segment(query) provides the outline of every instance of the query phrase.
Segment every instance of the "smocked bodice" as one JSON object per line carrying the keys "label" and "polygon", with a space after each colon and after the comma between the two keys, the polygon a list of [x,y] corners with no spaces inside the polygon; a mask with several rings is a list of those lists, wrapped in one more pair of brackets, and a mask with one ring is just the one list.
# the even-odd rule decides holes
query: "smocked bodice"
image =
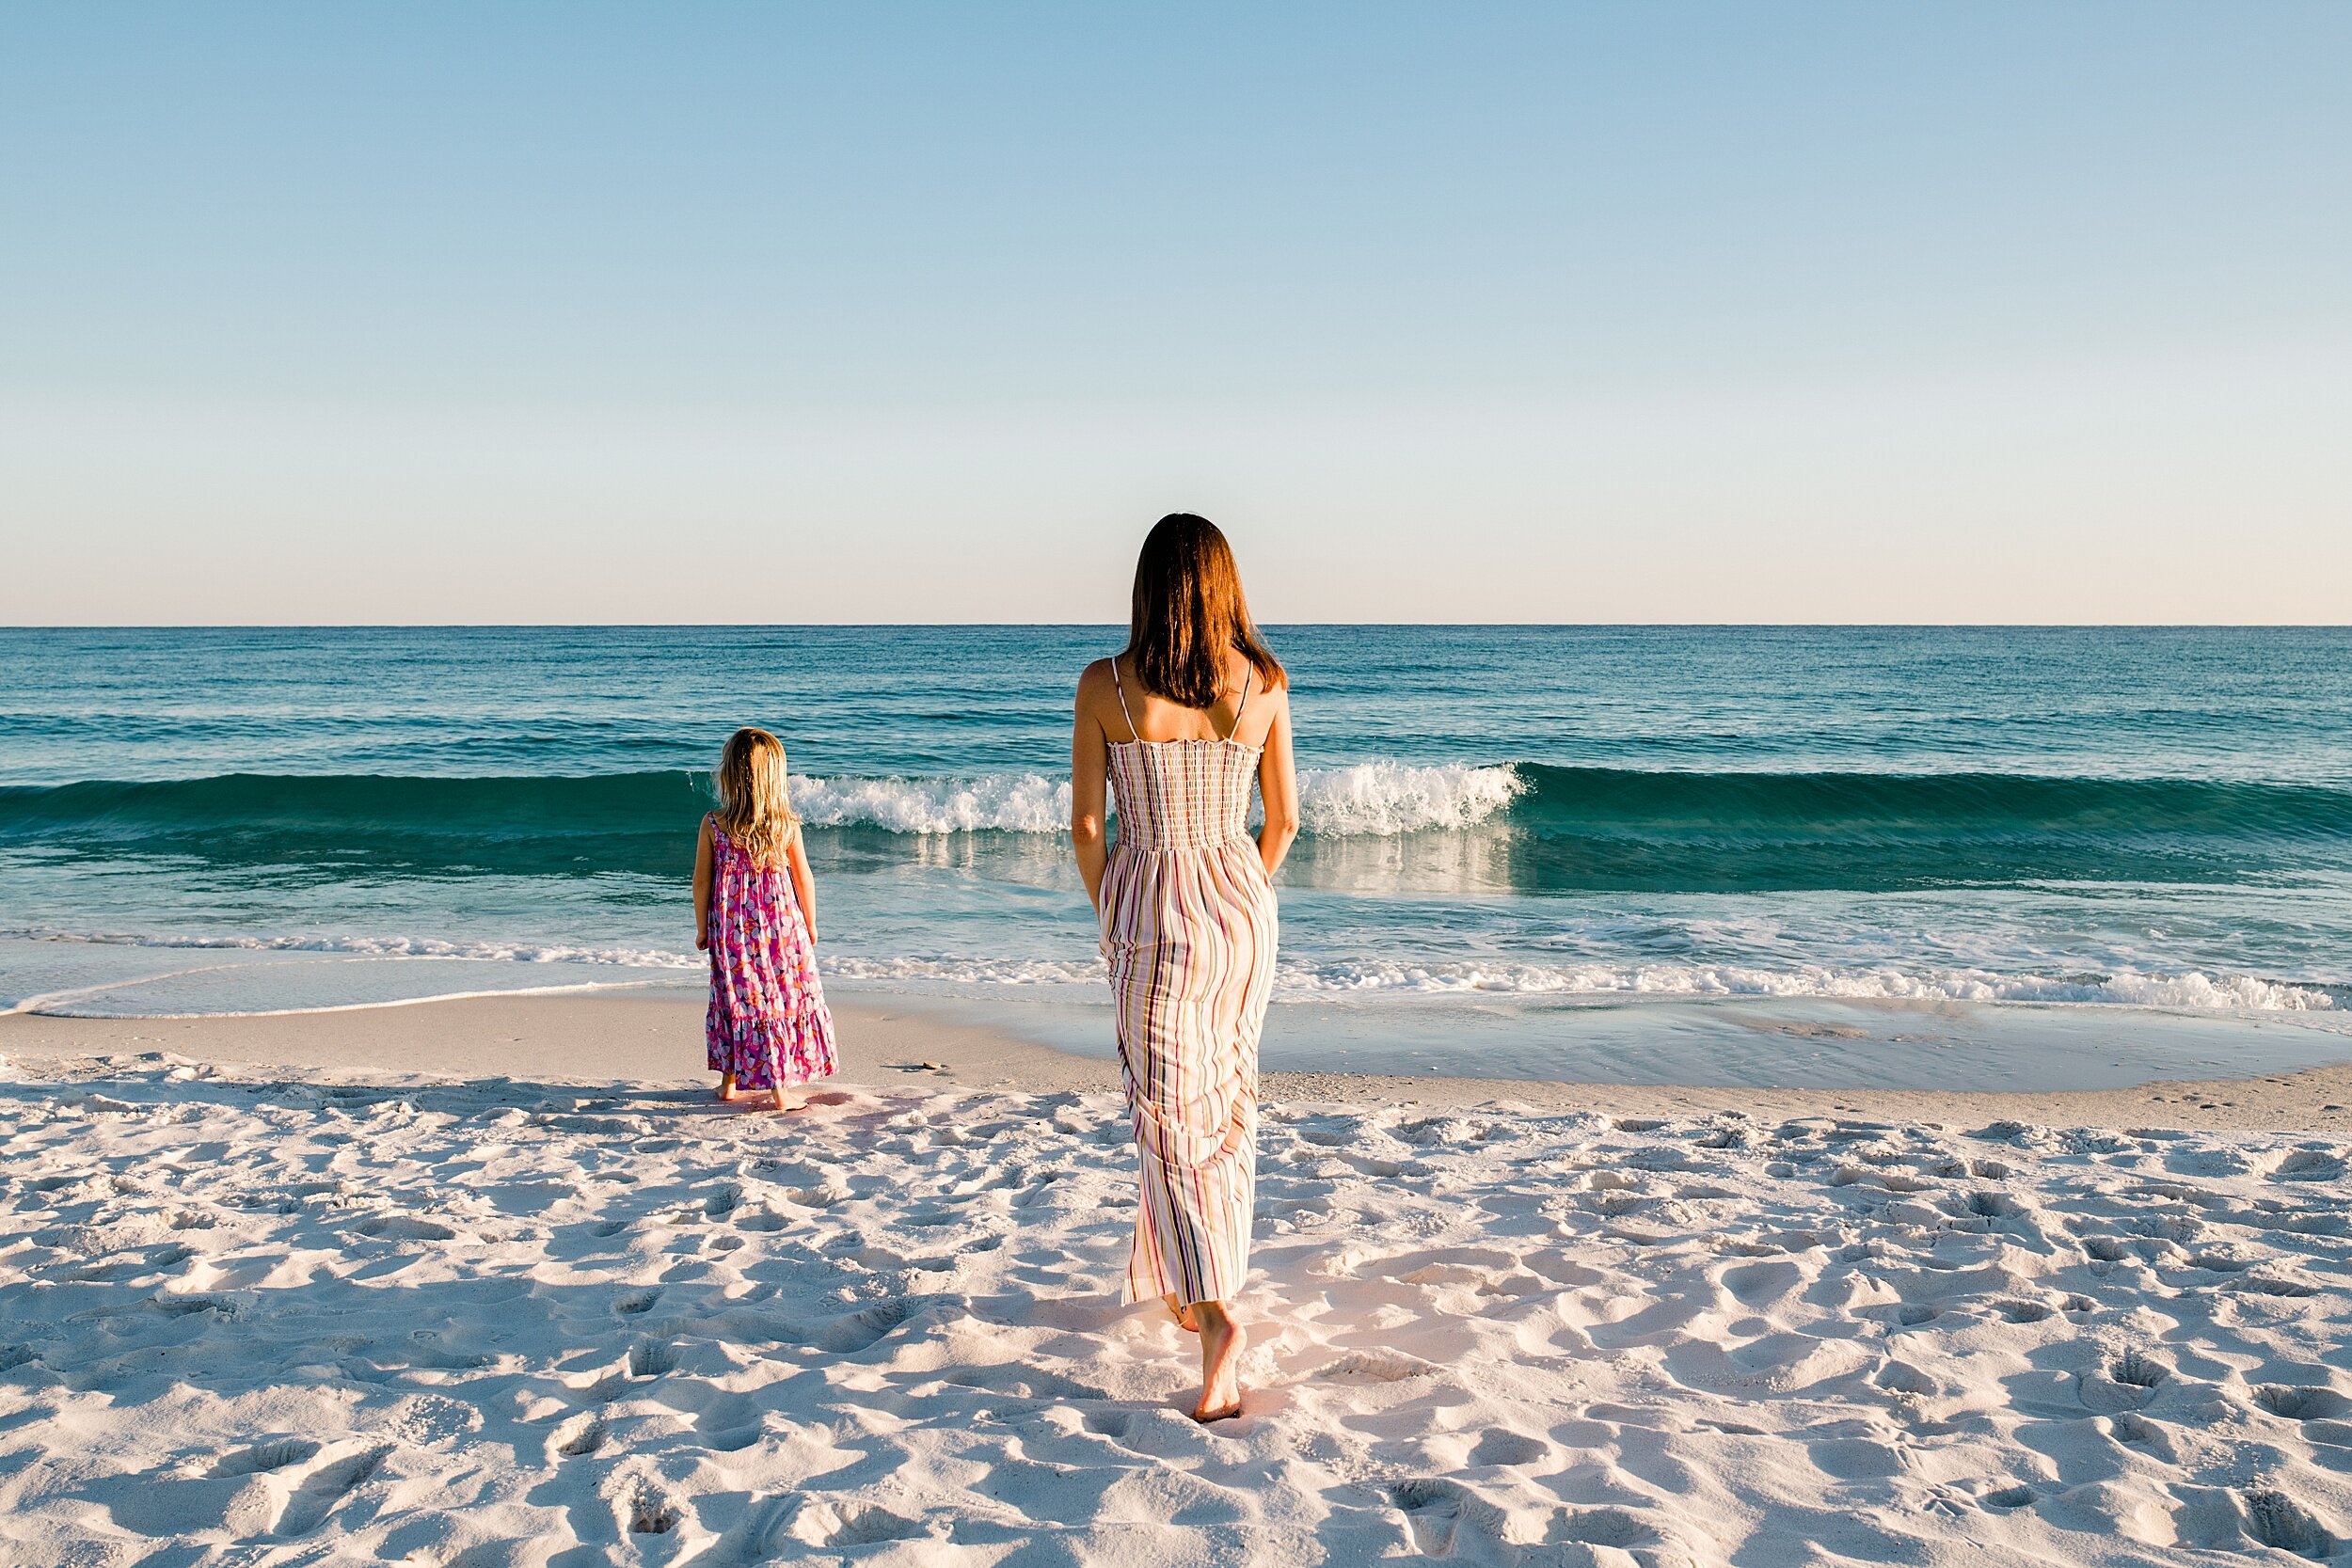
{"label": "smocked bodice", "polygon": [[1142,853],[1211,847],[1247,835],[1252,786],[1261,756],[1260,749],[1229,740],[1186,740],[1158,743],[1135,740],[1109,745],[1109,771],[1118,815],[1117,847]]}

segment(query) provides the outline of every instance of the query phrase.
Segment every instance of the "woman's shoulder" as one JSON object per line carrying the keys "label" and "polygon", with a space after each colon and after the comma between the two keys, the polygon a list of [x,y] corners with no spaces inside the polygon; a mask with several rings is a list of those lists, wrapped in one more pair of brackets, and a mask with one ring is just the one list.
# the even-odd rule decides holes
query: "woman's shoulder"
{"label": "woman's shoulder", "polygon": [[1106,657],[1090,661],[1082,669],[1076,690],[1077,703],[1081,709],[1117,702],[1117,691],[1115,684],[1116,661],[1114,657]]}

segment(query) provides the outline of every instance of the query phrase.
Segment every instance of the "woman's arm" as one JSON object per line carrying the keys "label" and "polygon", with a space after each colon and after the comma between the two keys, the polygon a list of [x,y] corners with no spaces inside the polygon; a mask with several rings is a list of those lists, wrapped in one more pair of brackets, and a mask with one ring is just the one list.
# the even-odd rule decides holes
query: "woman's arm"
{"label": "woman's arm", "polygon": [[707,949],[713,855],[711,821],[707,815],[699,828],[692,882],[695,927],[695,946],[698,951]]}
{"label": "woman's arm", "polygon": [[812,879],[806,857],[800,825],[795,822],[787,842],[787,856],[790,876],[811,943],[816,942],[818,934]]}
{"label": "woman's arm", "polygon": [[1259,779],[1265,820],[1257,843],[1269,879],[1278,871],[1298,832],[1300,822],[1293,749],[1288,689],[1284,688],[1274,693],[1277,710],[1262,752]]}
{"label": "woman's arm", "polygon": [[1078,867],[1089,896],[1099,913],[1102,883],[1106,862],[1105,806],[1108,740],[1095,713],[1095,700],[1108,679],[1100,662],[1089,666],[1080,680],[1074,712],[1072,750],[1072,803],[1071,832]]}

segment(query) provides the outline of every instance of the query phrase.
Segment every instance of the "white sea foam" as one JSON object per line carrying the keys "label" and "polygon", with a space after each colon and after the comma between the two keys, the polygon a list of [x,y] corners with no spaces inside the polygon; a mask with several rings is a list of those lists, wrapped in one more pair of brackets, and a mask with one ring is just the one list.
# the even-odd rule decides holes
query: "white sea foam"
{"label": "white sea foam", "polygon": [[819,827],[866,826],[901,833],[931,834],[983,831],[1043,833],[1066,831],[1070,817],[1071,788],[1067,781],[1056,782],[1037,773],[963,778],[796,779],[792,785],[793,804],[808,825]]}
{"label": "white sea foam", "polygon": [[[2099,1005],[2185,1011],[2321,1012],[2346,1006],[2328,987],[2237,974],[2119,973],[2104,975],[2048,976],[1970,968],[1834,967],[1805,964],[1776,968],[1732,964],[1529,964],[1498,959],[1416,964],[1381,960],[1284,962],[1277,972],[1277,996],[1295,1001],[1456,994],[1539,997],[1767,998]],[[0,938],[235,954],[342,957],[356,960],[463,960],[699,973],[707,962],[701,955],[660,948],[444,941],[407,937],[149,937],[17,928],[0,931]],[[824,975],[840,981],[1034,988],[1102,985],[1105,972],[1096,957],[866,956],[828,954],[819,961]],[[0,1002],[0,1010],[72,1010],[72,999],[133,987],[184,972],[176,970],[145,976],[120,977]]]}
{"label": "white sea foam", "polygon": [[178,950],[329,955],[354,958],[469,959],[535,963],[580,963],[639,967],[702,967],[705,961],[699,955],[679,953],[657,947],[606,946],[498,941],[451,941],[407,936],[321,936],[302,935],[262,937],[65,931],[44,927],[0,928],[0,939]]}
{"label": "white sea foam", "polygon": [[[1812,965],[1775,971],[1726,965],[1530,965],[1503,962],[1412,965],[1379,962],[1283,963],[1277,972],[1277,994],[1288,1000],[1327,1000],[1385,994],[1772,998],[2090,1004],[2180,1010],[2328,1011],[2340,1006],[2326,989],[2242,975],[2142,974],[2062,978],[1950,969],[1914,973],[1889,968],[1839,970]],[[824,974],[843,980],[1034,986],[1103,983],[1104,971],[1098,962],[1043,959],[843,958],[825,960]]]}
{"label": "white sea foam", "polygon": [[2242,975],[2120,974],[2109,976],[2053,977],[1949,969],[1912,973],[1890,967],[1841,970],[1807,964],[1777,971],[1732,965],[1526,965],[1504,962],[1413,964],[1351,962],[1281,971],[1279,987],[1289,994],[1454,993],[1794,998],[2100,1004],[2184,1010],[2321,1011],[2336,1008],[2338,1002],[2324,989]]}
{"label": "white sea foam", "polygon": [[[1067,830],[1071,800],[1069,783],[1032,773],[950,778],[799,778],[792,786],[796,809],[816,827],[864,826],[916,835],[984,831],[1056,834]],[[1419,831],[1464,829],[1489,818],[1529,787],[1513,767],[1422,766],[1378,762],[1327,769],[1304,769],[1298,774],[1303,831],[1321,836],[1388,836]]]}
{"label": "white sea foam", "polygon": [[869,958],[851,957],[829,957],[820,960],[820,972],[828,978],[856,982],[932,981],[960,985],[1052,986],[1083,984],[1096,987],[1104,983],[1105,970],[1101,960],[925,958]]}
{"label": "white sea foam", "polygon": [[1321,836],[1389,836],[1425,830],[1458,830],[1476,825],[1501,811],[1531,786],[1512,767],[1416,766],[1376,762],[1338,768],[1302,770],[1299,783],[1303,831]]}

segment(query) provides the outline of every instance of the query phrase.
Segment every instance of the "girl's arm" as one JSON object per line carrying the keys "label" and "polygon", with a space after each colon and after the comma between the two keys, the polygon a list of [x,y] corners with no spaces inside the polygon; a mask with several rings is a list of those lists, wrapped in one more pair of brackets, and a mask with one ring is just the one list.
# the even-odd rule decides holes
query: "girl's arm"
{"label": "girl's arm", "polygon": [[789,872],[810,942],[814,944],[818,936],[812,879],[804,850],[800,824],[794,823],[787,843],[787,856]]}
{"label": "girl's arm", "polygon": [[1269,879],[1278,871],[1298,832],[1300,820],[1293,750],[1288,689],[1283,688],[1275,692],[1276,713],[1262,753],[1259,779],[1265,820],[1258,840],[1261,856]]}
{"label": "girl's arm", "polygon": [[1088,895],[1099,912],[1102,884],[1106,862],[1105,806],[1108,740],[1093,709],[1109,678],[1102,663],[1089,665],[1080,681],[1074,713],[1072,750],[1072,803],[1071,832],[1076,860]]}
{"label": "girl's arm", "polygon": [[699,950],[707,949],[713,855],[711,821],[707,815],[700,825],[692,883],[695,924],[695,947]]}

